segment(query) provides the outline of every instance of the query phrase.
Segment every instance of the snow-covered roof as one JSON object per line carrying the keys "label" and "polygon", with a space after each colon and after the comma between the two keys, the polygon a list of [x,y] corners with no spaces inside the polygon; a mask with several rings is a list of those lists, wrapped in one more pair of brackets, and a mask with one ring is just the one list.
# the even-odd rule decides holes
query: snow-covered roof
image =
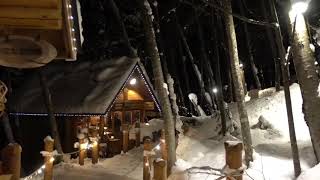
{"label": "snow-covered roof", "polygon": [[[47,83],[51,93],[53,108],[56,115],[105,115],[120,91],[123,88],[131,74],[138,68],[144,77],[148,77],[143,68],[138,58],[132,59],[125,57],[114,59],[108,59],[98,62],[90,61],[68,62],[62,62],[49,64],[43,71],[47,79]],[[38,115],[47,114],[45,103],[42,92],[42,88],[40,82],[39,75],[36,73],[26,79],[26,81],[18,89],[14,89],[9,104],[8,104],[11,114],[22,115]],[[152,87],[148,78],[146,78],[147,84],[153,93]]]}

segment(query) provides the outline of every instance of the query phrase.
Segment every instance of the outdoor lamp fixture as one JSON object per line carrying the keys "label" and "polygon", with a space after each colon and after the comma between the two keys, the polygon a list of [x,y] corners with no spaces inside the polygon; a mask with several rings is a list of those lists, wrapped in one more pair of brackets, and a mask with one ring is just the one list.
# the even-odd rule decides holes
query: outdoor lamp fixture
{"label": "outdoor lamp fixture", "polygon": [[290,16],[296,16],[296,15],[305,13],[307,11],[310,0],[291,0],[292,5],[291,9],[289,13],[290,13]]}
{"label": "outdoor lamp fixture", "polygon": [[135,85],[137,81],[136,78],[132,78],[129,83],[131,84],[129,85]]}
{"label": "outdoor lamp fixture", "polygon": [[215,95],[218,91],[218,90],[215,86],[212,90]]}

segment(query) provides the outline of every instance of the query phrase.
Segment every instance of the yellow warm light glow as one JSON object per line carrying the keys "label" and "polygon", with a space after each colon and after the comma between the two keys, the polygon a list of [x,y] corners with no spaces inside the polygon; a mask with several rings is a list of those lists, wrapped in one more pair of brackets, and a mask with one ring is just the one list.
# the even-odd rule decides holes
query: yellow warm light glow
{"label": "yellow warm light glow", "polygon": [[134,79],[131,79],[129,83],[132,85],[135,85],[137,81],[136,78],[132,78]]}
{"label": "yellow warm light glow", "polygon": [[88,144],[89,143],[82,143],[84,144],[80,144],[80,149],[82,150],[87,148]]}
{"label": "yellow warm light glow", "polygon": [[136,92],[132,90],[128,90],[128,100],[143,100],[143,98]]}

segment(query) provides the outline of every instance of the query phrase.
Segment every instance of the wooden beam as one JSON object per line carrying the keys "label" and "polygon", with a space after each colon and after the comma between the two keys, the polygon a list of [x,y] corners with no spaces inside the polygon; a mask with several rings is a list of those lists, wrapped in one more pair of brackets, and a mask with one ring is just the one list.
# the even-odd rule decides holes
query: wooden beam
{"label": "wooden beam", "polygon": [[0,17],[11,18],[22,18],[29,19],[27,18],[34,19],[51,19],[55,20],[58,19],[62,19],[62,13],[61,9],[52,9],[36,8],[32,8],[12,7],[6,7],[0,6]]}
{"label": "wooden beam", "polygon": [[47,8],[57,8],[59,7],[59,3],[61,3],[61,1],[59,0],[1,0],[0,2],[0,6],[15,6],[28,7]]}
{"label": "wooden beam", "polygon": [[38,19],[26,19],[22,18],[18,19],[10,18],[6,18],[0,17],[0,27],[16,28],[31,29],[48,29],[57,30],[62,28],[62,20],[58,20]]}

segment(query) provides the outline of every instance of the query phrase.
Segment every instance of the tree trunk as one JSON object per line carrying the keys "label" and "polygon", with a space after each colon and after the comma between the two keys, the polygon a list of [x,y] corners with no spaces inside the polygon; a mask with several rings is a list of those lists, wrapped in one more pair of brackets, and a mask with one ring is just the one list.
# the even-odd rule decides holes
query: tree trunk
{"label": "tree trunk", "polygon": [[183,31],[180,25],[177,22],[177,26],[178,32],[182,41],[182,43],[186,51],[190,61],[191,61],[191,65],[194,71],[198,81],[199,87],[200,85],[201,96],[204,97],[205,97],[205,87],[202,74],[201,74],[199,69],[197,65],[195,63],[194,58],[192,54],[186,39],[183,33]]}
{"label": "tree trunk", "polygon": [[[280,91],[281,83],[281,77],[280,62],[278,59],[278,55],[277,50],[274,43],[275,42],[274,33],[270,27],[266,27],[266,31],[268,40],[270,45],[272,56],[274,63],[275,73],[274,71],[275,77],[275,85],[276,91]],[[265,2],[264,1],[266,0],[261,0],[261,8],[263,16],[266,21],[268,20],[268,14],[266,10]],[[274,13],[272,9],[270,9],[271,15],[271,21],[275,23],[276,19],[274,19]],[[279,48],[278,51],[280,50]]]}
{"label": "tree trunk", "polygon": [[[216,99],[215,95],[212,90],[215,86],[214,74],[212,70],[212,68],[207,55],[204,39],[203,32],[203,30],[200,23],[198,15],[196,12],[196,10],[194,10],[195,12],[195,20],[197,28],[198,37],[200,44],[201,55],[202,63],[201,62],[202,68],[204,64],[205,74],[207,74],[208,75],[209,83],[208,82],[209,87],[207,88],[207,92],[209,92],[212,102],[210,103],[211,102],[208,103],[212,105],[209,110],[211,114],[214,114],[214,109],[218,109],[216,107],[215,99]],[[203,74],[202,72],[201,74]],[[204,78],[204,75],[203,76]]]}
{"label": "tree trunk", "polygon": [[2,121],[5,133],[7,137],[8,142],[11,143],[15,143],[15,142],[12,130],[10,123],[9,118],[6,112],[4,112],[2,116]]}
{"label": "tree trunk", "polygon": [[[251,48],[250,44],[252,41],[251,42],[251,37],[248,31],[248,27],[247,23],[243,22],[242,21],[243,26],[245,41],[246,48],[248,52],[247,52],[248,54],[250,66],[253,74],[253,78],[255,82],[257,90],[261,90],[261,84],[258,75],[258,71],[256,66],[255,65]],[[245,16],[245,13],[243,7],[243,1],[245,0],[240,0],[242,1],[238,1],[239,6],[241,15],[244,16]]]}
{"label": "tree trunk", "polygon": [[63,154],[63,150],[62,149],[58,127],[55,117],[53,107],[50,91],[48,86],[46,78],[42,71],[42,69],[39,70],[39,75],[41,86],[42,86],[43,96],[45,100],[45,103],[48,114],[49,119],[51,128],[51,132],[53,139],[54,137],[55,146],[59,154]]}
{"label": "tree trunk", "polygon": [[116,19],[118,22],[120,26],[122,32],[123,38],[127,47],[129,53],[129,57],[137,57],[137,55],[135,51],[133,49],[129,40],[129,38],[123,22],[121,16],[120,18],[120,13],[118,8],[115,2],[113,1],[115,0],[109,0],[110,7],[112,8],[112,11],[116,18]]}
{"label": "tree trunk", "polygon": [[161,63],[159,54],[156,42],[156,38],[155,36],[151,18],[152,12],[149,4],[147,0],[139,0],[139,1],[143,15],[143,24],[145,33],[146,43],[146,49],[148,54],[151,58],[151,60],[155,82],[155,88],[161,103],[162,111],[163,118],[165,122],[165,136],[166,146],[168,154],[168,174],[170,174],[172,166],[173,166],[176,160],[175,143],[175,133],[173,117],[170,102],[168,96],[167,91],[164,87],[164,79],[162,71]]}
{"label": "tree trunk", "polygon": [[[241,77],[241,70],[239,66],[239,60],[237,47],[237,43],[233,19],[232,15],[225,12],[224,11],[224,15],[227,38],[229,51],[229,55],[231,62],[231,69],[232,73],[235,92],[237,105],[238,107],[238,111],[240,119],[241,127],[242,139],[244,144],[245,156],[245,161],[247,166],[248,166],[250,161],[253,161],[252,152],[253,154],[251,135],[249,122],[247,112],[245,108],[244,97],[244,92]],[[231,0],[224,0],[224,9],[228,12],[232,12],[231,4]]]}
{"label": "tree trunk", "polygon": [[[217,93],[218,105],[220,112],[222,128],[222,135],[225,136],[227,129],[226,125],[227,119],[227,114],[225,110],[223,94],[223,85],[221,80],[220,63],[220,57],[218,45],[218,40],[217,31],[215,27],[213,22],[213,34],[214,38],[213,38],[215,41],[213,49],[214,53],[213,54],[216,59],[215,64],[215,72],[217,83],[217,87],[218,91]],[[219,27],[222,25],[221,22],[221,18],[218,14],[216,17],[215,25],[216,23]],[[214,18],[214,14],[212,12],[212,18]]]}
{"label": "tree trunk", "polygon": [[157,38],[159,46],[160,56],[160,60],[162,60],[162,62],[163,72],[167,83],[169,94],[169,95],[171,102],[173,117],[173,118],[176,123],[176,119],[179,114],[178,115],[179,110],[176,101],[176,97],[177,99],[174,89],[174,81],[171,76],[169,72],[167,58],[164,52],[163,42],[161,36],[160,23],[158,11],[158,6],[155,6],[154,8],[155,14],[155,18],[156,20],[155,25],[156,31],[158,35]]}
{"label": "tree trunk", "polygon": [[[320,113],[319,109],[320,105],[319,90],[319,79],[317,74],[315,64],[314,66],[315,60],[314,55],[309,45],[310,45],[306,24],[304,18],[303,14],[298,14],[296,18],[296,30],[293,35],[294,35],[292,47],[293,49],[293,59],[296,71],[297,77],[300,87],[302,95],[303,101],[303,110],[305,119],[308,125],[315,152],[318,161],[319,163],[320,157]],[[292,23],[294,21],[294,17],[291,20]]]}
{"label": "tree trunk", "polygon": [[[184,80],[184,85],[185,83],[186,91],[185,89],[186,93],[186,94],[188,98],[188,94],[192,92],[191,91],[189,82],[190,78],[189,80],[189,74],[187,70],[186,63],[186,57],[184,55],[182,48],[181,40],[178,40],[178,47],[179,55],[181,56],[182,64],[182,68]],[[186,102],[188,102],[188,107],[191,113],[192,115],[194,111],[193,110],[193,106],[190,100],[189,101],[187,97],[186,101],[187,100]],[[182,97],[185,98],[185,97],[186,96]]]}
{"label": "tree trunk", "polygon": [[[280,27],[278,26],[279,27],[274,30],[276,30],[275,34],[276,46],[278,50],[280,57],[280,64],[283,80],[284,91],[288,120],[289,131],[290,137],[291,147],[293,160],[295,176],[297,177],[301,172],[300,162],[299,158],[299,154],[296,137],[295,130],[294,121],[293,117],[292,106],[290,90],[289,74],[286,61],[286,54],[285,49],[283,45],[283,40]],[[279,21],[277,15],[277,14],[273,0],[268,0],[269,7],[271,11],[271,16],[273,20],[273,22],[277,22],[279,25]]]}

